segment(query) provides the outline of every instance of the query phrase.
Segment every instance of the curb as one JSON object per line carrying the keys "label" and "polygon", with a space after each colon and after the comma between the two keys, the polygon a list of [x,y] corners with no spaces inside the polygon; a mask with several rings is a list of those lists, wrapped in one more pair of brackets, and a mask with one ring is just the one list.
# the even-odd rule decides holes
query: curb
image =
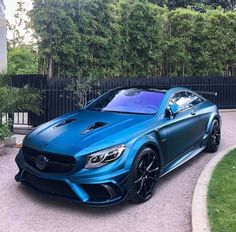
{"label": "curb", "polygon": [[232,145],[227,147],[223,150],[218,153],[215,157],[210,160],[202,171],[199,177],[194,191],[192,203],[192,232],[211,232],[208,218],[208,214],[207,199],[209,182],[210,182],[213,172],[217,165],[223,158],[227,153],[236,148],[236,145]]}
{"label": "curb", "polygon": [[221,109],[218,111],[223,112],[236,112],[236,109]]}

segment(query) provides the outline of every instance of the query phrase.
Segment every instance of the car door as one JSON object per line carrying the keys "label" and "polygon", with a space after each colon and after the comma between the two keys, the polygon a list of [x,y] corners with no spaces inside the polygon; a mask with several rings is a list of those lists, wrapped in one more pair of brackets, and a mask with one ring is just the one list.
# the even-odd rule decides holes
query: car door
{"label": "car door", "polygon": [[196,94],[191,92],[187,92],[188,96],[190,100],[189,106],[192,108],[192,113],[195,112],[195,113],[198,118],[197,124],[195,128],[196,134],[196,141],[198,145],[199,145],[206,132],[206,130],[209,119],[211,113],[205,110],[205,108],[204,104],[200,104],[203,103],[205,101],[202,97]]}
{"label": "car door", "polygon": [[197,114],[196,105],[190,105],[193,100],[187,91],[180,91],[172,96],[168,104],[173,104],[173,103],[177,104],[180,108],[180,112],[174,116],[176,117],[166,117],[166,131],[167,135],[166,146],[167,157],[169,162],[175,159],[189,150],[194,147],[197,143],[199,139],[199,115]]}

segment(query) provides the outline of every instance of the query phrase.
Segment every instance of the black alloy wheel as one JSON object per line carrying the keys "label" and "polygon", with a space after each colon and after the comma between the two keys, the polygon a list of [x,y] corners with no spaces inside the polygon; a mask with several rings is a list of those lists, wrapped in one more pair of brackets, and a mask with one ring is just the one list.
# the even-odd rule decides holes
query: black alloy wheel
{"label": "black alloy wheel", "polygon": [[214,120],[212,124],[211,130],[208,141],[206,151],[207,149],[207,151],[212,153],[217,151],[220,143],[221,138],[221,134],[220,125],[218,120]]}
{"label": "black alloy wheel", "polygon": [[150,199],[154,191],[158,177],[159,177],[160,165],[159,157],[157,155],[155,151],[150,148],[144,148],[144,149],[140,151],[136,159],[133,167],[132,176],[132,190],[131,192],[132,196],[132,200],[139,203],[144,202]]}

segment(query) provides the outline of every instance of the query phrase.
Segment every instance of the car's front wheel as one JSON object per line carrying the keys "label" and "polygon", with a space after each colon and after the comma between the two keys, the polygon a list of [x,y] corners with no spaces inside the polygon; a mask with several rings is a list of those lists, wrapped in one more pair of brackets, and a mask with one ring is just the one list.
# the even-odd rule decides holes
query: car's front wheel
{"label": "car's front wheel", "polygon": [[134,202],[141,203],[146,201],[150,199],[154,191],[158,177],[159,177],[160,163],[159,158],[155,151],[153,149],[149,148],[143,148],[138,154],[134,162],[131,179],[131,198]]}

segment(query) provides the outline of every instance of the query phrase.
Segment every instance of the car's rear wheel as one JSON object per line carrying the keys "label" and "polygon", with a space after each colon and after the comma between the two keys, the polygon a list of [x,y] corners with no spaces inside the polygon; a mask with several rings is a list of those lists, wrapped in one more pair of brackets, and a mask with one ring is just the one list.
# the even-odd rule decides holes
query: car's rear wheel
{"label": "car's rear wheel", "polygon": [[213,153],[217,151],[220,143],[221,137],[221,133],[219,121],[215,119],[212,124],[211,129],[208,140],[207,144],[206,151]]}
{"label": "car's rear wheel", "polygon": [[150,148],[143,148],[138,154],[135,160],[132,171],[131,182],[131,198],[134,202],[141,203],[146,201],[150,199],[152,196],[155,189],[156,183],[159,176],[160,164],[159,158],[155,151]]}

